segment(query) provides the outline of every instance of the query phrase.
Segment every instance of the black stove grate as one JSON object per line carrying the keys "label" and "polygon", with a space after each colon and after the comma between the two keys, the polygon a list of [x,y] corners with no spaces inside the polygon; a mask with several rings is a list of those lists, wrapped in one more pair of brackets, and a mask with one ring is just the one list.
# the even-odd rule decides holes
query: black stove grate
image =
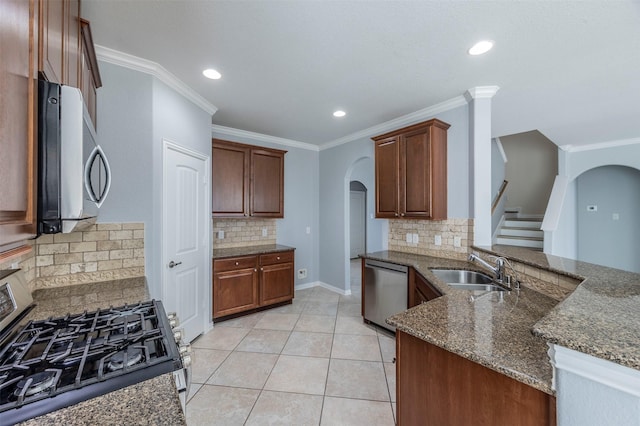
{"label": "black stove grate", "polygon": [[[182,367],[179,354],[161,301],[151,301],[128,305],[27,323],[0,352],[0,424],[10,424],[24,420],[176,370]],[[44,372],[52,372],[53,378],[46,377],[46,386],[38,384]]]}

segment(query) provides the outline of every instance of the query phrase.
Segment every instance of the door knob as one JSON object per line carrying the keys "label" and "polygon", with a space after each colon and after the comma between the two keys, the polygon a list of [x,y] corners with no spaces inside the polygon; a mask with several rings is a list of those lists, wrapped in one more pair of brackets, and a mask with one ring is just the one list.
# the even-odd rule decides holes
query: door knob
{"label": "door knob", "polygon": [[181,262],[177,262],[177,263],[173,261],[170,261],[169,266],[168,264],[169,268],[173,268],[183,263]]}

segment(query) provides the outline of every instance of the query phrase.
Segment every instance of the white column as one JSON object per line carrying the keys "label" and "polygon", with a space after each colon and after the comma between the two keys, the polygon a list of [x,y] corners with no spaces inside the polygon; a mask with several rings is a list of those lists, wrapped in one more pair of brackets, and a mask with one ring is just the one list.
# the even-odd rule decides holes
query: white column
{"label": "white column", "polygon": [[491,100],[498,90],[499,86],[482,86],[469,89],[465,94],[470,106],[469,110],[470,144],[471,190],[470,199],[471,213],[474,220],[474,244],[481,246],[492,246],[491,219],[491,206],[492,202],[491,183]]}

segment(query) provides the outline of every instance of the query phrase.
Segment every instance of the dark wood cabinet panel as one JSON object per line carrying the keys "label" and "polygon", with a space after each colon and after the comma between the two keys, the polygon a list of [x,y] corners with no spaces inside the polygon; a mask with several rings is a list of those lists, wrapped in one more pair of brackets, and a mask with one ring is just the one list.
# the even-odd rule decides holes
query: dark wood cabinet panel
{"label": "dark wood cabinet panel", "polygon": [[39,59],[38,67],[44,76],[48,81],[63,84],[64,82],[64,69],[66,61],[65,56],[65,39],[66,35],[65,28],[66,21],[65,16],[68,0],[40,0],[40,20]]}
{"label": "dark wood cabinet panel", "polygon": [[0,252],[8,248],[7,244],[15,243],[35,236],[36,228],[36,167],[37,127],[36,123],[37,97],[36,75],[37,56],[33,54],[33,48],[37,45],[36,10],[37,4],[30,0],[3,0],[0,4],[0,26],[2,33],[0,40],[0,91],[2,98],[0,105],[0,180],[4,188],[0,193]]}
{"label": "dark wood cabinet panel", "polygon": [[399,189],[399,168],[400,152],[399,147],[400,143],[397,137],[393,137],[376,142],[375,157],[376,206],[376,217],[381,218],[393,218],[398,217]]}
{"label": "dark wood cabinet panel", "polygon": [[213,299],[214,304],[213,317],[216,318],[252,309],[258,306],[258,273],[256,268],[249,268],[223,272],[216,272],[214,275],[214,282],[213,286],[214,290]]}
{"label": "dark wood cabinet panel", "polygon": [[243,256],[234,258],[214,260],[213,265],[213,318],[218,319],[232,315],[251,311],[257,308],[262,308],[277,304],[289,302],[294,298],[294,250],[265,254],[258,256]]}
{"label": "dark wood cabinet panel", "polygon": [[284,154],[280,152],[252,149],[251,152],[251,187],[250,191],[251,197],[251,215],[257,217],[284,217],[284,196],[283,192],[284,172]]}
{"label": "dark wood cabinet panel", "polygon": [[442,295],[439,291],[412,268],[409,275],[409,308],[429,301],[441,296]]}
{"label": "dark wood cabinet panel", "polygon": [[214,142],[212,149],[212,195],[213,217],[242,217],[248,214],[249,188],[246,184],[249,178],[249,150],[245,147]]}
{"label": "dark wood cabinet panel", "polygon": [[555,398],[541,391],[401,331],[396,334],[397,412],[399,426],[432,424],[437,425],[499,425],[544,426],[555,425]]}
{"label": "dark wood cabinet panel", "polygon": [[102,83],[100,74],[89,21],[79,18],[80,40],[78,54],[78,70],[79,74],[78,81],[78,86],[81,90],[83,98],[95,128],[97,128],[97,89],[101,87]]}
{"label": "dark wood cabinet panel", "polygon": [[284,218],[284,155],[286,151],[270,149],[221,140],[213,139],[212,144],[212,210],[213,217],[261,217]]}
{"label": "dark wood cabinet panel", "polygon": [[417,218],[437,220],[446,219],[447,213],[447,130],[450,125],[435,119],[374,137],[376,162],[376,218]]}
{"label": "dark wood cabinet panel", "polygon": [[293,299],[293,292],[294,272],[293,263],[288,262],[286,263],[274,264],[261,267],[260,288],[260,305],[263,306],[287,301]]}

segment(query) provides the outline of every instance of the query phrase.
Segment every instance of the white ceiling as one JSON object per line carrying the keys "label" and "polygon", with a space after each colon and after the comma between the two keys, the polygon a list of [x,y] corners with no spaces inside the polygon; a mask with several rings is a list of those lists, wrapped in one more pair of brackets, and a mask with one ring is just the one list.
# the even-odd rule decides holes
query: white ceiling
{"label": "white ceiling", "polygon": [[[320,146],[381,123],[460,96],[471,87],[492,85],[501,87],[493,100],[493,136],[501,136],[537,129],[558,145],[581,145],[640,137],[640,1],[308,1],[82,0],[83,15],[91,21],[95,43],[158,63],[218,108],[212,123]],[[471,58],[465,51],[479,39],[495,39],[495,48],[486,55]],[[224,76],[215,82],[202,77],[201,70],[213,66]],[[338,120],[330,115],[337,108],[347,110],[348,116]]]}

